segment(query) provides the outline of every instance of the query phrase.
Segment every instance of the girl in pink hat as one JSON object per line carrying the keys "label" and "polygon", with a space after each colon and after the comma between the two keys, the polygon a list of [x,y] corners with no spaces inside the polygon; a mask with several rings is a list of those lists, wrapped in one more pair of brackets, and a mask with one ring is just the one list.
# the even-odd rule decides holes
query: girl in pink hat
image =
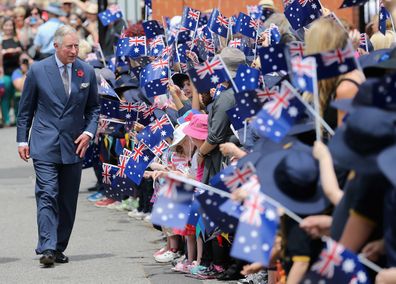
{"label": "girl in pink hat", "polygon": [[[190,122],[183,130],[184,133],[191,138],[194,145],[199,149],[206,139],[208,135],[208,115],[204,114],[197,114],[192,117]],[[204,168],[204,164],[197,164],[197,173],[196,180],[201,181],[203,174]],[[193,157],[193,161],[197,161],[199,153],[197,150]]]}

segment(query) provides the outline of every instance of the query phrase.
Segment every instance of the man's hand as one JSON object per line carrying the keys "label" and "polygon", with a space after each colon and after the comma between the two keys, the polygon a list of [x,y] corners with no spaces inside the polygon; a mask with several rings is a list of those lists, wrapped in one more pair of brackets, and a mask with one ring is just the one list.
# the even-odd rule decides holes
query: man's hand
{"label": "man's hand", "polygon": [[28,160],[30,157],[30,153],[29,146],[19,146],[18,149],[18,151],[20,158],[26,162],[28,162]]}
{"label": "man's hand", "polygon": [[83,158],[89,145],[91,138],[90,136],[84,133],[83,133],[73,142],[78,145],[77,146],[76,154],[81,158]]}

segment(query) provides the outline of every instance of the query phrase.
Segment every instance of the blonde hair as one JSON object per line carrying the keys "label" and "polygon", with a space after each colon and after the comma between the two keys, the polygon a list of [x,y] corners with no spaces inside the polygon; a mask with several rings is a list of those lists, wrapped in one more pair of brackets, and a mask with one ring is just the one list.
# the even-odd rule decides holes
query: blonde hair
{"label": "blonde hair", "polygon": [[82,39],[79,43],[79,52],[78,56],[83,60],[85,60],[87,56],[87,54],[92,52],[92,48],[91,46],[86,40]]}
{"label": "blonde hair", "polygon": [[21,16],[26,17],[26,9],[20,6],[19,6],[15,8],[14,9],[13,11],[15,16]]}
{"label": "blonde hair", "polygon": [[[306,44],[305,51],[306,55],[329,51],[339,48],[343,48],[347,45],[349,36],[343,28],[334,20],[326,18],[321,18],[313,23],[309,30],[306,32],[305,39]],[[318,86],[320,97],[321,114],[323,115],[324,110],[328,107],[328,103],[331,98],[330,97],[335,91],[339,77],[327,79],[318,81]]]}
{"label": "blonde hair", "polygon": [[387,40],[386,36],[382,34],[382,33],[378,31],[379,32],[374,33],[370,40],[373,46],[374,50],[384,49],[385,48],[389,48],[390,44],[389,47],[387,44]]}
{"label": "blonde hair", "polygon": [[287,19],[283,13],[273,13],[265,22],[264,24],[265,28],[269,28],[272,23],[276,25],[279,29],[280,34],[282,35],[290,32],[291,27],[290,24]]}

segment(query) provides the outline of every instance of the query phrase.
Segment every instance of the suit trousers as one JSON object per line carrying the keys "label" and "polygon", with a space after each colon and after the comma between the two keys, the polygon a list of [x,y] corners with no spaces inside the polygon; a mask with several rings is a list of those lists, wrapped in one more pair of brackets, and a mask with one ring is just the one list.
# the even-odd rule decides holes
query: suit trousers
{"label": "suit trousers", "polygon": [[35,253],[40,254],[44,251],[49,249],[63,252],[66,248],[68,244],[74,223],[78,196],[82,170],[82,162],[71,164],[60,164],[42,161],[35,159],[33,162],[36,174],[36,182],[35,191],[37,210],[38,238],[38,244]]}

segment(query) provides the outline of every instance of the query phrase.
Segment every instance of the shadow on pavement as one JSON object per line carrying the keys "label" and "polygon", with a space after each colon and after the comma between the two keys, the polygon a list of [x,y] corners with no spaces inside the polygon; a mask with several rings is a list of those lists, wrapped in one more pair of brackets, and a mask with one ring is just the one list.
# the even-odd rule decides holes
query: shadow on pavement
{"label": "shadow on pavement", "polygon": [[113,254],[92,254],[90,255],[76,255],[70,256],[70,260],[73,261],[84,261],[94,259],[107,258],[116,256]]}
{"label": "shadow on pavement", "polygon": [[1,258],[0,256],[0,264],[3,264],[13,262],[20,260],[19,258],[11,258],[5,257]]}

